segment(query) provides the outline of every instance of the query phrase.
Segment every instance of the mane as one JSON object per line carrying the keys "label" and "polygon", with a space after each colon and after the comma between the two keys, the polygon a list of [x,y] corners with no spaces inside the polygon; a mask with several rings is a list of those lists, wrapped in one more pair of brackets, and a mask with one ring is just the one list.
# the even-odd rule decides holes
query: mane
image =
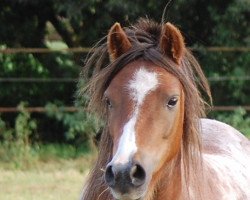
{"label": "mane", "polygon": [[[184,183],[182,187],[187,187],[191,183],[193,186],[196,182],[197,190],[200,190],[198,181],[200,175],[197,171],[202,164],[201,155],[200,157],[201,144],[199,132],[199,118],[204,117],[206,104],[199,90],[211,101],[211,96],[209,86],[200,66],[197,61],[189,50],[185,48],[185,54],[181,62],[181,66],[177,66],[171,59],[162,55],[159,46],[159,40],[163,24],[160,24],[148,19],[139,19],[136,24],[124,29],[132,45],[132,48],[113,62],[110,63],[107,47],[107,43],[105,37],[101,40],[87,60],[82,72],[82,78],[90,80],[85,88],[79,88],[79,96],[89,94],[89,108],[98,115],[102,121],[107,122],[107,109],[103,101],[103,97],[104,93],[114,76],[124,67],[132,61],[140,59],[151,62],[164,69],[175,76],[182,84],[185,96],[184,131],[182,141],[182,166]],[[98,157],[94,167],[91,172],[88,180],[84,189],[83,196],[83,200],[96,200],[113,199],[104,180],[104,170],[108,162],[111,160],[113,143],[108,131],[105,127],[101,137]],[[195,175],[190,176],[193,171]]]}

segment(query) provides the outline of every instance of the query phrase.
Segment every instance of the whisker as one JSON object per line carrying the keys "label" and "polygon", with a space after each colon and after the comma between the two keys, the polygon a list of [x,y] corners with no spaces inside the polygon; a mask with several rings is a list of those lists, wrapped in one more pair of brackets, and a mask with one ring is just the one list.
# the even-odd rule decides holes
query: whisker
{"label": "whisker", "polygon": [[103,172],[105,172],[105,169],[101,168],[99,169]]}
{"label": "whisker", "polygon": [[101,199],[99,198],[110,188],[107,187],[106,189],[101,192],[98,196],[97,200]]}

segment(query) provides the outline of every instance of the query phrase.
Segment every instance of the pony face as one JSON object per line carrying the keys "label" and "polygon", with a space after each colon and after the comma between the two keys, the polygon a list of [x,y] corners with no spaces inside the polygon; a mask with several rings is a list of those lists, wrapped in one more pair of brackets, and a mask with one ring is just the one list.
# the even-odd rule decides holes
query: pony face
{"label": "pony face", "polygon": [[[163,165],[171,160],[180,150],[180,146],[183,129],[184,108],[184,97],[181,84],[177,78],[169,73],[164,69],[149,61],[138,59],[127,64],[114,76],[106,90],[104,96],[108,109],[108,125],[109,133],[113,141],[113,153],[112,159],[106,167],[105,176],[105,180],[109,187],[115,199],[141,199],[148,195],[149,191],[150,185],[156,185],[161,175],[158,173]],[[165,57],[169,57],[173,64],[179,67],[184,53],[184,41],[178,29],[168,22],[163,28],[159,40],[159,49]],[[126,34],[117,22],[111,29],[108,35],[108,50],[111,62],[115,62],[115,60],[133,48],[132,38],[129,39]],[[140,40],[141,45],[145,44],[143,40],[137,38],[136,41]]]}
{"label": "pony face", "polygon": [[108,128],[113,141],[113,158],[106,168],[105,177],[107,183],[111,189],[113,196],[117,199],[139,199],[145,196],[149,186],[159,176],[158,172],[165,163],[169,161],[178,154],[183,130],[184,102],[184,97],[181,84],[175,77],[162,68],[157,66],[153,63],[139,60],[131,63],[124,67],[114,78],[111,82],[105,93],[105,99],[108,109]]}

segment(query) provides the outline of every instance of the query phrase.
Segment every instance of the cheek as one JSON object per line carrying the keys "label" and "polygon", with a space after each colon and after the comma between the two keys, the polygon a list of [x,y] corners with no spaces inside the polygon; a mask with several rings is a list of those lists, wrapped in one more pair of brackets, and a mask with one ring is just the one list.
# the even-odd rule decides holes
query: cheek
{"label": "cheek", "polygon": [[170,111],[161,109],[161,111],[158,110],[154,116],[154,120],[151,121],[143,132],[143,134],[139,135],[138,140],[141,157],[145,166],[149,166],[149,171],[155,172],[159,170],[164,163],[169,161],[177,154],[180,147],[180,142],[181,138],[182,130],[180,130],[178,126],[179,122],[179,118],[178,109]]}
{"label": "cheek", "polygon": [[113,141],[113,153],[116,152],[116,151],[118,144],[121,132],[122,132],[121,127],[121,121],[118,117],[117,119],[117,114],[115,112],[111,111],[109,111],[108,119],[108,123],[107,126],[109,131],[109,135],[110,135]]}
{"label": "cheek", "polygon": [[109,110],[108,119],[108,124],[109,132],[112,137],[112,138],[116,138],[118,136],[121,131],[124,121],[126,118],[124,111],[119,108],[112,108]]}
{"label": "cheek", "polygon": [[118,108],[114,109],[109,112],[108,123],[109,134],[111,135],[113,142],[113,154],[115,154],[118,148],[119,141],[123,131],[125,125],[129,119],[131,114],[130,113],[131,108],[127,107],[128,108],[123,107],[122,108]]}
{"label": "cheek", "polygon": [[165,143],[175,130],[174,129],[175,125],[176,126],[175,122],[177,117],[177,112],[175,111],[168,111],[167,108],[161,107],[163,108],[153,110],[145,116],[141,116],[138,125],[136,133],[137,131],[138,144],[147,148],[150,150],[154,150],[155,147],[164,146],[165,146]]}

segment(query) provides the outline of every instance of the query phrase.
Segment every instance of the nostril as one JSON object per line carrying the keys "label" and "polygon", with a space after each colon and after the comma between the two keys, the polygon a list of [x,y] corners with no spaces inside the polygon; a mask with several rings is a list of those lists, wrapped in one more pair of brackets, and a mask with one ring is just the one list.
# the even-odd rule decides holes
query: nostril
{"label": "nostril", "polygon": [[111,187],[115,186],[114,185],[114,175],[115,177],[112,167],[112,165],[108,165],[110,166],[107,166],[105,173],[105,180],[107,184]]}
{"label": "nostril", "polygon": [[130,175],[132,182],[132,184],[136,186],[140,186],[140,185],[144,184],[146,176],[145,170],[138,164],[136,164],[131,168]]}

